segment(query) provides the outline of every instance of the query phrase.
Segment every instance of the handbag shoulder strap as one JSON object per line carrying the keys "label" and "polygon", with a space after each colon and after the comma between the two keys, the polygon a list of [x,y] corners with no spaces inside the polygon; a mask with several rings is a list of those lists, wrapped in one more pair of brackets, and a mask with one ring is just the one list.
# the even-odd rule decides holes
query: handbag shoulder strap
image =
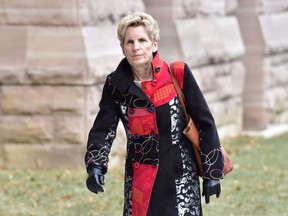
{"label": "handbag shoulder strap", "polygon": [[[184,96],[183,92],[175,76],[174,71],[174,64],[176,63],[172,63],[170,66],[169,70],[171,78],[172,81],[175,87],[180,103],[185,117],[186,123],[188,123],[190,118],[189,117],[189,116],[186,109],[186,100]],[[184,70],[184,66],[183,69]],[[182,72],[184,73],[184,71]]]}
{"label": "handbag shoulder strap", "polygon": [[181,61],[177,61],[172,63],[171,62],[170,66],[177,81],[179,86],[180,86],[181,89],[183,89],[184,77],[185,63]]}

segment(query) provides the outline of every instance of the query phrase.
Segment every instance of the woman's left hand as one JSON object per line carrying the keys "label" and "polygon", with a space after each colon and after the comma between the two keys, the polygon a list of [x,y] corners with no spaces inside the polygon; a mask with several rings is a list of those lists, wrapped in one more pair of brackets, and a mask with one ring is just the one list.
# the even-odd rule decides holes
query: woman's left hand
{"label": "woman's left hand", "polygon": [[211,196],[215,194],[218,199],[221,193],[221,189],[220,180],[210,180],[204,179],[203,182],[203,189],[202,196],[205,196],[205,201],[207,205],[210,201],[210,196]]}

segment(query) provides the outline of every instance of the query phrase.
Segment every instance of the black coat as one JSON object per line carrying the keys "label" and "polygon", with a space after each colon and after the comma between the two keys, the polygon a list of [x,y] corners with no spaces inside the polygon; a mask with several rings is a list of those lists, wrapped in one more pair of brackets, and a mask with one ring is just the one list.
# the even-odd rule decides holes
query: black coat
{"label": "black coat", "polygon": [[[99,106],[100,110],[97,116],[89,134],[85,159],[87,169],[95,164],[107,169],[109,158],[108,158],[112,143],[116,135],[116,130],[120,118],[127,134],[127,150],[125,176],[125,203],[123,215],[131,216],[146,215],[155,216],[202,215],[199,181],[197,170],[192,152],[191,145],[182,133],[185,124],[181,107],[174,87],[168,72],[168,64],[160,59],[157,52],[152,62],[154,78],[150,81],[143,81],[141,90],[134,82],[131,69],[126,59],[122,60],[116,70],[107,76]],[[214,121],[204,98],[188,66],[183,63],[183,68],[175,70],[177,80],[182,87],[187,103],[187,109],[199,130],[203,168],[205,174],[204,179],[222,178],[223,163],[218,135]]]}

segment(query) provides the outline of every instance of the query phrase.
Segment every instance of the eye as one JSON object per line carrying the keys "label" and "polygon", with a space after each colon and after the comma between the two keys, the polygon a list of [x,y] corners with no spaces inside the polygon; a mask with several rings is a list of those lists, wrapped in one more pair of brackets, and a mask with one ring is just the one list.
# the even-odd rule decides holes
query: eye
{"label": "eye", "polygon": [[133,44],[135,42],[132,40],[128,40],[127,39],[126,44]]}
{"label": "eye", "polygon": [[139,41],[140,42],[146,42],[148,41],[144,38],[140,38]]}

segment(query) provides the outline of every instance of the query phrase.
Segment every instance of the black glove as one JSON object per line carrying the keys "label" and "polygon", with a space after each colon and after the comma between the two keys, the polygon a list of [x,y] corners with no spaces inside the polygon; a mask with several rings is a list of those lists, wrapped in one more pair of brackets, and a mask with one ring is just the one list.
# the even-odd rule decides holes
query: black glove
{"label": "black glove", "polygon": [[104,185],[104,174],[107,172],[104,172],[104,169],[98,166],[91,166],[93,167],[89,168],[88,173],[89,173],[88,177],[86,181],[86,185],[89,190],[94,193],[98,194],[98,192],[104,192],[102,185]]}
{"label": "black glove", "polygon": [[205,201],[207,205],[210,201],[210,196],[211,196],[215,194],[218,199],[221,193],[221,189],[220,180],[210,180],[204,179],[203,182],[203,189],[202,196],[205,196]]}

